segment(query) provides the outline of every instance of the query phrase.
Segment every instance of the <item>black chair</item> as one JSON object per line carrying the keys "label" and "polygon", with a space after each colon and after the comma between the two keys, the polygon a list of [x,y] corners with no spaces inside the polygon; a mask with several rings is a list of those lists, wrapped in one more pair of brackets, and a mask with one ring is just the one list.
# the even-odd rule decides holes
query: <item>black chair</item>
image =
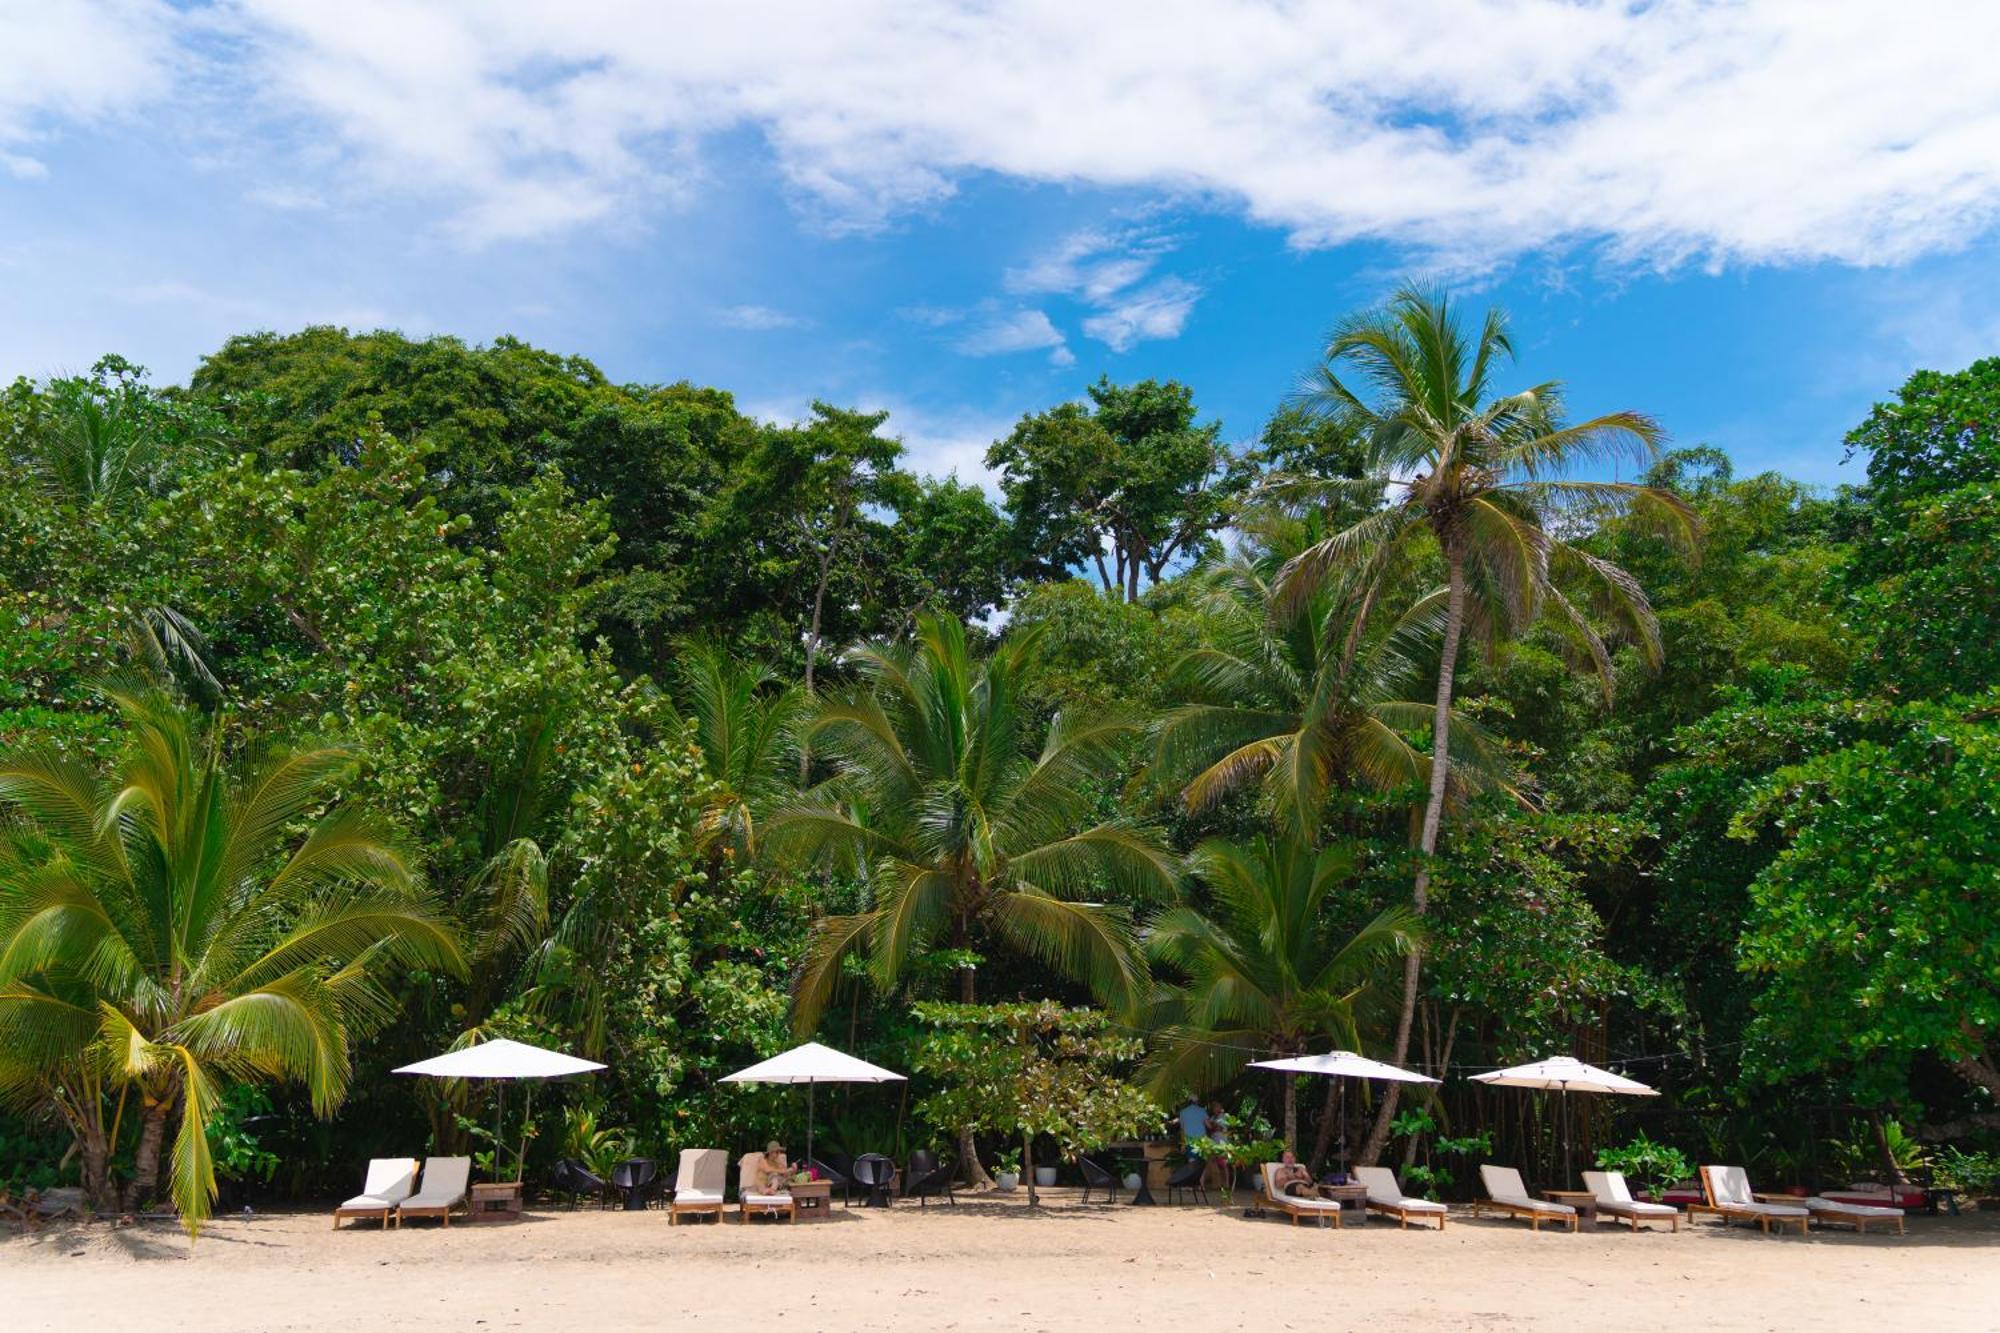
{"label": "black chair", "polygon": [[842,1192],[843,1206],[851,1208],[853,1161],[840,1154],[829,1154],[827,1158],[809,1158],[804,1165],[814,1170],[834,1188]]}
{"label": "black chair", "polygon": [[636,1158],[619,1163],[612,1172],[611,1187],[623,1193],[625,1211],[644,1210],[657,1192],[659,1178],[657,1163],[654,1159]]}
{"label": "black chair", "polygon": [[1197,1156],[1189,1159],[1186,1163],[1169,1175],[1165,1181],[1170,1205],[1176,1201],[1175,1196],[1177,1192],[1190,1192],[1197,1203],[1206,1204],[1208,1200],[1205,1179],[1207,1172],[1207,1160]]}
{"label": "black chair", "polygon": [[575,1210],[579,1196],[586,1194],[594,1195],[602,1207],[607,1197],[609,1188],[604,1180],[594,1174],[578,1160],[566,1158],[557,1161],[551,1173],[550,1186],[552,1192],[567,1195],[569,1210]]}
{"label": "black chair", "polygon": [[1076,1159],[1086,1185],[1082,1202],[1088,1203],[1093,1190],[1101,1188],[1105,1191],[1107,1203],[1115,1202],[1115,1192],[1119,1182],[1115,1175],[1090,1159],[1078,1155]]}
{"label": "black chair", "polygon": [[941,1190],[948,1203],[954,1206],[956,1201],[952,1183],[953,1167],[948,1160],[942,1163],[928,1150],[916,1150],[911,1154],[905,1175],[904,1197],[919,1197],[920,1207],[927,1207],[927,1198],[936,1196]]}
{"label": "black chair", "polygon": [[896,1170],[894,1163],[886,1156],[870,1153],[857,1158],[853,1164],[853,1180],[867,1191],[866,1206],[887,1207],[890,1202],[890,1190],[895,1178]]}

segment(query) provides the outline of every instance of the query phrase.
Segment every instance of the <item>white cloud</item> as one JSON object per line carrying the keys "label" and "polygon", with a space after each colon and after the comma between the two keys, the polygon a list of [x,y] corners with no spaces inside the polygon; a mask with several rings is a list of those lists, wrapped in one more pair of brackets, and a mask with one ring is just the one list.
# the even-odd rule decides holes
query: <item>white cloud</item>
{"label": "white cloud", "polygon": [[972,356],[992,356],[1049,348],[1051,363],[1063,367],[1074,363],[1074,356],[1070,353],[1064,336],[1043,310],[1029,308],[997,316],[976,326],[955,344],[959,351]]}
{"label": "white cloud", "polygon": [[727,327],[749,331],[768,331],[809,327],[811,322],[803,317],[756,304],[741,304],[720,309],[716,313],[717,321]]}
{"label": "white cloud", "polygon": [[[332,187],[429,202],[469,242],[551,235],[582,226],[631,226],[668,199],[691,197],[723,174],[704,152],[725,136],[760,133],[803,212],[828,228],[867,227],[945,197],[969,174],[1206,198],[1285,231],[1302,247],[1385,239],[1454,265],[1485,265],[1544,248],[1594,243],[1623,263],[1895,262],[1968,242],[2000,215],[2000,7],[1989,0],[1913,0],[1891,14],[1857,0],[1656,0],[1330,0],[1303,6],[1240,0],[959,0],[912,15],[894,0],[774,0],[705,7],[643,0],[494,0],[477,6],[412,0],[227,0],[183,12],[145,0],[0,0],[0,149],[17,175],[43,160],[30,146],[62,124],[98,121],[160,96],[177,65],[209,97],[183,105],[218,134],[274,128],[325,154]],[[1113,270],[1103,280],[1129,288],[1140,276]]]}
{"label": "white cloud", "polygon": [[1124,352],[1139,341],[1169,339],[1178,337],[1200,294],[1200,289],[1180,278],[1166,277],[1146,287],[1119,297],[1101,313],[1086,319],[1082,327],[1088,335],[1105,343],[1115,351]]}

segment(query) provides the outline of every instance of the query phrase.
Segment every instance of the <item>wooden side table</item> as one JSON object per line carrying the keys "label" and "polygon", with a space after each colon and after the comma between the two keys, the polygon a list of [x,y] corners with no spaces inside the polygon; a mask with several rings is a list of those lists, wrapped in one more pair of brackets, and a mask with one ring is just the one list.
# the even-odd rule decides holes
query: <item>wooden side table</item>
{"label": "wooden side table", "polygon": [[822,1180],[805,1183],[794,1183],[789,1186],[789,1191],[794,1203],[793,1221],[801,1223],[810,1222],[825,1222],[831,1218],[830,1198],[831,1182]]}
{"label": "wooden side table", "polygon": [[1577,1212],[1579,1227],[1596,1228],[1598,1221],[1595,1193],[1588,1191],[1549,1189],[1541,1192],[1543,1198],[1551,1202],[1566,1204],[1574,1208]]}
{"label": "wooden side table", "polygon": [[[1345,1185],[1318,1185],[1320,1197],[1341,1203],[1343,1214],[1359,1214],[1358,1220],[1365,1223],[1367,1215],[1366,1210],[1367,1186],[1358,1184]],[[1343,1216],[1343,1224],[1348,1218]]]}
{"label": "wooden side table", "polygon": [[505,1182],[484,1182],[471,1185],[469,1194],[468,1219],[473,1222],[510,1221],[519,1220],[523,1207],[523,1187],[520,1181]]}

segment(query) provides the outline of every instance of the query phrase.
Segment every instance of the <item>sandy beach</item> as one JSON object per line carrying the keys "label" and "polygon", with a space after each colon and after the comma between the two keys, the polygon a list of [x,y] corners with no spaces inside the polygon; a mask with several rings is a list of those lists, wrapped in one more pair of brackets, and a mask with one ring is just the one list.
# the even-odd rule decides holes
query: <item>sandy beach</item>
{"label": "sandy beach", "polygon": [[1992,1329],[2000,1325],[2000,1212],[1912,1220],[1908,1237],[1831,1232],[1781,1239],[1704,1223],[1678,1233],[1532,1233],[1523,1222],[1455,1219],[1443,1235],[1377,1222],[1335,1231],[1206,1207],[1085,1206],[1060,1196],[1031,1215],[1018,1199],[989,1196],[950,1207],[842,1211],[820,1226],[669,1224],[664,1212],[533,1212],[517,1224],[330,1228],[325,1213],[218,1219],[194,1249],[169,1225],[64,1227],[0,1241],[0,1285],[9,1329],[38,1333],[143,1323],[152,1333],[393,1327],[462,1330],[765,1326],[776,1316],[802,1329],[1070,1330],[1091,1328],[1518,1329],[1584,1324],[1623,1329]]}

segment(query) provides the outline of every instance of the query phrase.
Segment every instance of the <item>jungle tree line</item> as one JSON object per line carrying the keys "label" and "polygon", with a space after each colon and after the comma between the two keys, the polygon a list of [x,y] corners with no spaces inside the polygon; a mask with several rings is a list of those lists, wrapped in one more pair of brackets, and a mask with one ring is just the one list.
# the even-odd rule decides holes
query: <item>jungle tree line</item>
{"label": "jungle tree line", "polygon": [[[2000,360],[1915,377],[1847,438],[1868,478],[1828,495],[1772,474],[1739,479],[1714,449],[1672,449],[1642,412],[1568,420],[1558,384],[1516,385],[1506,322],[1414,289],[1335,328],[1314,386],[1234,445],[1180,383],[1111,384],[1024,420],[988,454],[1000,491],[911,474],[884,418],[820,403],[798,424],[757,423],[713,388],[613,384],[588,363],[504,339],[486,347],[323,328],[234,339],[176,387],[111,356],[88,375],[14,384],[0,402],[0,1091],[28,1142],[64,1145],[100,1207],[134,1207],[166,1192],[195,1219],[259,1096],[293,1192],[376,1150],[477,1144],[465,1101],[380,1075],[443,1044],[503,1033],[602,1053],[614,1066],[567,1122],[657,1152],[787,1122],[781,1095],[719,1091],[714,1079],[810,1030],[893,1063],[938,1048],[919,1014],[977,1026],[978,1003],[1094,1007],[1156,1100],[1228,1090],[1264,1099],[1285,1136],[1323,1158],[1335,1110],[1243,1073],[1249,1058],[1340,1043],[1437,1069],[1565,1049],[1629,1058],[1687,1114],[1779,1136],[1794,1107],[1858,1101],[1963,1137],[1993,1130],[2000,996],[1991,847]],[[1363,1128],[1368,1158],[1388,1150],[1393,1098]],[[981,1145],[965,1124],[937,1123],[975,1170]],[[974,1099],[944,1090],[919,1102],[941,1118]],[[1599,480],[1609,458],[1638,464],[1638,483]],[[27,1150],[0,1177],[48,1169]]]}

